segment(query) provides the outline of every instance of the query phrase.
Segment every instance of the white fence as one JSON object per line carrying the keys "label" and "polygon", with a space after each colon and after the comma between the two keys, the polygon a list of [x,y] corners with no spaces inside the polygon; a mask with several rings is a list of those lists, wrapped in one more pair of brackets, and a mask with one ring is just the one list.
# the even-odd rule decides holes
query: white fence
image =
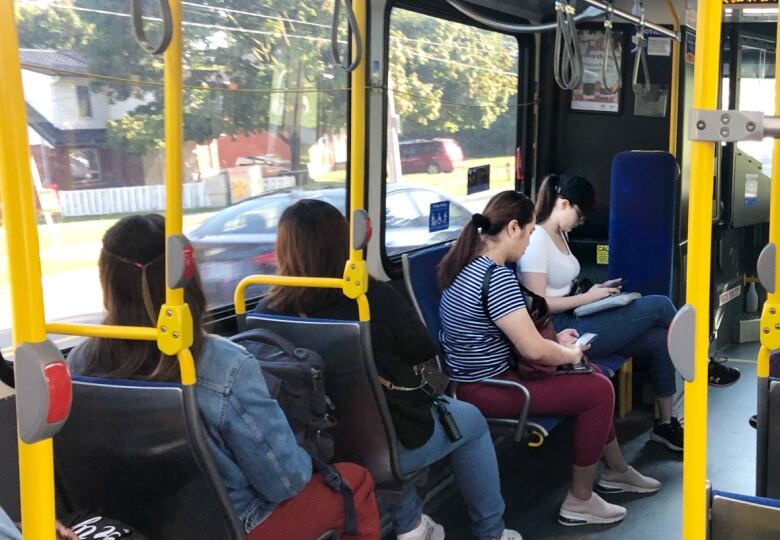
{"label": "white fence", "polygon": [[[61,215],[67,217],[80,217],[142,212],[157,212],[165,210],[165,185],[145,185],[128,187],[78,190],[58,192]],[[255,196],[270,190],[295,186],[296,180],[293,175],[265,178],[253,178],[235,175],[221,174],[201,182],[183,184],[183,209],[206,208],[221,208],[249,196]]]}
{"label": "white fence", "polygon": [[[165,210],[165,185],[143,186],[65,191],[59,191],[59,200],[62,215],[67,217],[90,216],[139,212],[151,212]],[[205,194],[204,183],[188,183],[183,185],[183,205],[184,209],[207,207]]]}

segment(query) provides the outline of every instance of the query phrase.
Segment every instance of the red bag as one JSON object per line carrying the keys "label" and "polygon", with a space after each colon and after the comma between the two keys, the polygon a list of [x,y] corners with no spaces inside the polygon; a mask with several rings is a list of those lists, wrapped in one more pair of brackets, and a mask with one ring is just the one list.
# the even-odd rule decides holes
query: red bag
{"label": "red bag", "polygon": [[[519,284],[524,297],[527,309],[538,331],[544,338],[557,342],[557,334],[552,322],[548,306],[545,299]],[[521,378],[532,380],[544,378],[555,373],[557,366],[535,362],[524,358],[514,346],[510,343],[513,357],[509,360],[513,368]],[[491,265],[487,270],[482,281],[481,298],[483,310],[488,319],[492,322],[488,310],[488,292],[493,271],[498,265]]]}

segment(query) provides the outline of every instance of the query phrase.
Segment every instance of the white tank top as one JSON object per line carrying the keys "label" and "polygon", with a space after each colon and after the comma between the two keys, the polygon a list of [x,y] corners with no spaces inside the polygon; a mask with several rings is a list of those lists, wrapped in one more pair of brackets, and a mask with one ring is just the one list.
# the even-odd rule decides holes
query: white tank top
{"label": "white tank top", "polygon": [[577,259],[572,253],[564,237],[568,254],[562,252],[555,244],[545,229],[539,225],[536,225],[528,247],[519,264],[518,271],[532,273],[547,273],[547,285],[545,296],[550,297],[559,297],[566,296],[570,292],[574,279],[579,275],[581,268]]}

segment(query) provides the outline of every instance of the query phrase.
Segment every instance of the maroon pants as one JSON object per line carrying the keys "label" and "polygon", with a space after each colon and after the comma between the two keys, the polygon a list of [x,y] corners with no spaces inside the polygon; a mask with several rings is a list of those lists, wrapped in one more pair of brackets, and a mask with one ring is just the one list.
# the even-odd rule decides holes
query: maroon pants
{"label": "maroon pants", "polygon": [[[497,377],[501,379],[520,382],[528,388],[531,398],[529,415],[576,417],[573,435],[573,464],[579,466],[589,466],[598,462],[602,457],[604,446],[615,438],[613,417],[615,396],[612,384],[606,377],[598,373],[569,375],[552,375],[536,380],[520,379],[514,371],[507,371]],[[516,417],[521,411],[523,400],[516,390],[510,388],[491,386],[481,383],[459,383],[458,388],[458,398],[473,404],[487,417]]]}
{"label": "maroon pants", "polygon": [[282,539],[315,540],[331,529],[338,531],[342,539],[363,540],[380,540],[380,524],[378,510],[373,490],[374,486],[373,480],[366,469],[351,463],[341,463],[335,465],[346,481],[353,489],[357,517],[358,535],[347,535],[343,534],[344,520],[343,494],[331,490],[319,475],[313,475],[312,479],[302,492],[281,504],[260,524],[247,535],[246,540],[269,540]]}

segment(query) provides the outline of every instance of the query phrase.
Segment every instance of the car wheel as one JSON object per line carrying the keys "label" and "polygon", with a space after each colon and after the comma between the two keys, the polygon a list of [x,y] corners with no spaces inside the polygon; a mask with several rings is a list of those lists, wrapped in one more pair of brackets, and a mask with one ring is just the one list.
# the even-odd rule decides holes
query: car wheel
{"label": "car wheel", "polygon": [[441,172],[441,169],[437,163],[433,162],[432,162],[427,165],[426,170],[428,174],[437,174]]}

